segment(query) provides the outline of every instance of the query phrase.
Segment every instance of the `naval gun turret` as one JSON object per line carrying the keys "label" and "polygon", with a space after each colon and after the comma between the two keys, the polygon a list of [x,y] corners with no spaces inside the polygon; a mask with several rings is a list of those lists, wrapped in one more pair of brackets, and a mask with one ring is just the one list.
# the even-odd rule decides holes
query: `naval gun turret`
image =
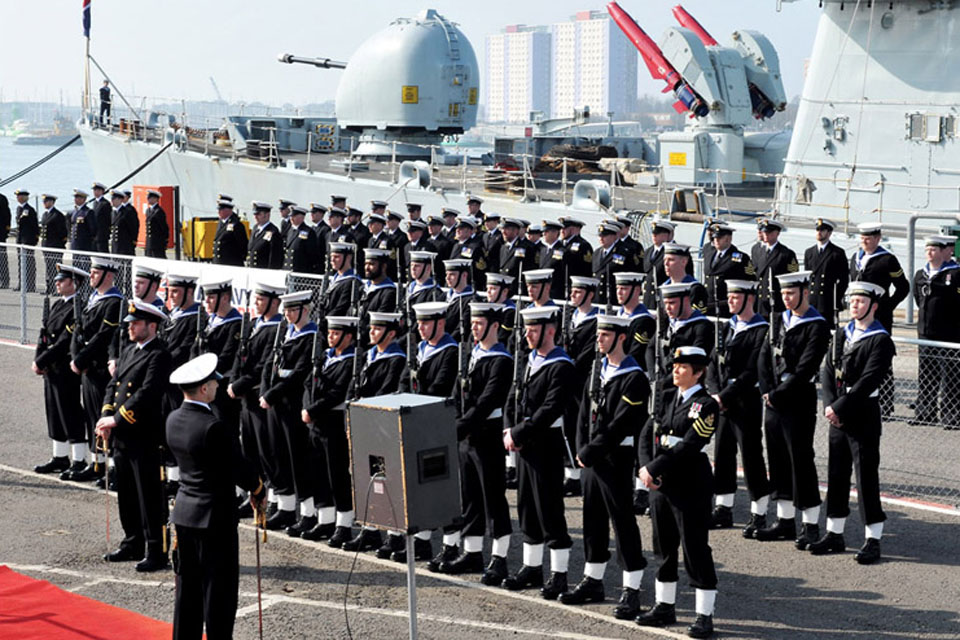
{"label": "naval gun turret", "polygon": [[302,57],[286,53],[278,55],[278,61],[287,64],[303,64],[315,66],[321,68],[345,69],[348,63],[333,60],[329,58],[320,58]]}

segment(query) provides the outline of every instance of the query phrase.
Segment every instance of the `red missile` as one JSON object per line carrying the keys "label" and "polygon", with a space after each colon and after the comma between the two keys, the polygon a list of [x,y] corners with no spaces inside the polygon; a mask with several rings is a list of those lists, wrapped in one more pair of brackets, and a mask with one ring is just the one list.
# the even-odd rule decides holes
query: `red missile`
{"label": "red missile", "polygon": [[718,42],[703,28],[701,24],[680,5],[676,5],[672,11],[680,25],[694,32],[705,46],[717,46]]}

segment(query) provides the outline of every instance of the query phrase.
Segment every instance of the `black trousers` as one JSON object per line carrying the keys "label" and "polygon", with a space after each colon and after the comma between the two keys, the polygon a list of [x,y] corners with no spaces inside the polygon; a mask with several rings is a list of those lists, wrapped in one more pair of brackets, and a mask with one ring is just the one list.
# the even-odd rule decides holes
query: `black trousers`
{"label": "black trousers", "polygon": [[26,253],[25,262],[25,267],[20,274],[20,288],[27,292],[32,292],[36,291],[36,263],[35,250],[31,247],[25,247],[21,250]]}
{"label": "black trousers", "polygon": [[[57,272],[56,268],[56,264],[62,261],[64,253],[61,251],[43,251],[45,270],[45,278],[46,282],[44,292],[52,295],[56,292],[53,282]],[[89,267],[83,269],[88,271]]]}
{"label": "black trousers", "polygon": [[320,456],[320,464],[313,472],[319,475],[318,485],[326,485],[329,489],[330,499],[320,506],[329,506],[331,501],[337,511],[344,512],[353,510],[349,449],[343,417],[338,420],[332,419],[327,424],[310,426],[309,432],[311,441]]}
{"label": "black trousers", "polygon": [[65,367],[66,371],[49,371],[44,377],[44,395],[48,432],[48,436],[53,440],[61,442],[80,443],[86,442],[86,422],[80,399],[81,379],[69,369],[69,365],[60,363],[59,367]]}
{"label": "black trousers", "polygon": [[104,124],[104,117],[105,115],[108,122],[111,117],[111,102],[101,102],[100,105],[99,119],[99,123],[102,127]]}
{"label": "black trousers", "polygon": [[678,581],[679,550],[682,545],[684,567],[690,583],[694,588],[710,590],[717,588],[717,578],[708,537],[711,512],[711,492],[701,491],[695,495],[687,496],[681,509],[660,491],[650,491],[650,500],[654,550],[663,561],[656,575],[658,581],[668,583]]}
{"label": "black trousers", "polygon": [[960,354],[957,350],[930,346],[919,346],[918,392],[916,410],[917,419],[932,423],[941,423],[946,426],[960,426]]}
{"label": "black trousers", "polygon": [[249,463],[256,468],[258,475],[262,476],[261,461],[262,456],[259,447],[257,433],[266,429],[267,411],[259,406],[258,398],[247,397],[242,400],[240,416],[240,440],[242,453]]}
{"label": "black trousers", "polygon": [[546,543],[550,549],[569,549],[572,545],[565,520],[563,494],[565,448],[562,429],[550,427],[536,441],[528,442],[518,451],[518,482],[517,507],[519,520],[525,543],[533,545]]}
{"label": "black trousers", "polygon": [[609,524],[612,520],[616,543],[617,561],[624,571],[642,570],[647,564],[643,556],[641,536],[632,507],[633,481],[633,469],[636,450],[631,446],[619,446],[613,451],[599,459],[593,466],[584,468],[581,477],[583,488],[583,534],[586,562],[603,563],[609,560]]}
{"label": "black trousers", "polygon": [[260,455],[260,466],[268,486],[278,495],[291,495],[295,493],[287,439],[283,426],[277,413],[276,406],[267,411],[267,419],[264,428],[256,431],[257,444]]}
{"label": "black trousers", "polygon": [[505,459],[502,441],[502,417],[487,421],[484,431],[459,442],[459,452],[461,483],[461,497],[464,523],[462,531],[464,536],[482,536],[486,531],[495,539],[512,533],[509,509],[505,492]]}
{"label": "black trousers", "polygon": [[140,553],[145,549],[147,555],[164,555],[162,548],[162,530],[167,518],[167,506],[160,479],[161,460],[158,447],[150,445],[132,450],[125,449],[121,444],[114,449],[113,454],[116,472],[119,515],[125,536],[120,546]]}
{"label": "black trousers", "polygon": [[849,499],[851,471],[855,471],[859,512],[864,525],[882,522],[886,519],[880,500],[879,477],[881,424],[879,403],[872,401],[864,414],[859,416],[855,424],[840,428],[830,427],[829,442],[827,516],[844,518],[849,515]]}
{"label": "black trousers", "polygon": [[311,471],[311,464],[316,462],[319,457],[310,442],[307,425],[301,419],[300,407],[296,405],[289,405],[282,401],[270,409],[270,413],[275,414],[280,422],[286,445],[286,463],[291,472],[293,484],[293,491],[296,495],[298,501],[303,501],[309,498],[315,498],[316,503],[326,496],[318,495],[317,474]]}
{"label": "black trousers", "polygon": [[238,535],[235,522],[232,526],[222,526],[203,529],[177,525],[178,554],[176,592],[173,626],[173,640],[201,640],[205,623],[207,640],[232,639],[238,600],[239,571]]}
{"label": "black trousers", "polygon": [[95,426],[100,417],[105,397],[106,389],[111,377],[106,369],[91,367],[81,376],[81,388],[83,407],[86,418],[85,425],[87,442],[93,451],[95,448]]}
{"label": "black trousers", "polygon": [[811,508],[821,504],[817,473],[815,465],[813,443],[816,424],[817,398],[814,384],[807,384],[797,389],[789,407],[780,409],[768,407],[765,426],[770,470],[770,481],[773,487],[773,498],[779,500],[792,500],[797,509]]}
{"label": "black trousers", "polygon": [[[563,420],[563,429],[567,444],[563,454],[565,466],[572,468],[578,468],[575,461],[575,457],[577,449],[577,437],[578,423],[581,401],[580,393],[575,393],[568,399],[564,413]],[[579,375],[579,371],[578,373],[574,389],[581,390],[587,386],[588,381],[588,377]]]}
{"label": "black trousers", "polygon": [[758,394],[750,394],[740,402],[721,413],[715,437],[714,468],[715,491],[718,495],[735,493],[737,488],[737,452],[738,444],[742,459],[746,484],[751,500],[757,500],[769,494],[770,489],[763,452],[762,413],[762,400]]}
{"label": "black trousers", "polygon": [[217,389],[216,396],[212,405],[212,409],[217,417],[226,425],[231,429],[232,433],[239,435],[241,402],[236,399],[230,398],[226,391],[230,381],[228,378],[224,377]]}
{"label": "black trousers", "polygon": [[[8,288],[10,284],[10,271],[7,247],[0,247],[0,288]],[[0,238],[0,242],[6,242],[7,240],[6,235],[2,238]],[[18,253],[14,252],[15,259],[18,259]]]}

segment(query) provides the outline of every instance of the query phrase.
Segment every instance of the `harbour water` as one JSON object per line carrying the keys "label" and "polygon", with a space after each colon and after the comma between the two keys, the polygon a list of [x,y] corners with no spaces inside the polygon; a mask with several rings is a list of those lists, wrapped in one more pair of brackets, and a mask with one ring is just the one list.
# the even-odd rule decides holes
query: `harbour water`
{"label": "harbour water", "polygon": [[[14,190],[25,189],[31,193],[31,202],[39,211],[40,205],[35,202],[42,193],[50,193],[58,196],[58,205],[61,210],[72,208],[73,202],[71,196],[73,188],[82,188],[90,193],[90,186],[95,179],[108,185],[123,176],[95,176],[81,142],[77,141],[50,160],[25,176],[0,189],[10,202],[11,206],[15,206]],[[56,149],[56,146],[28,146],[14,145],[11,137],[0,137],[0,179],[4,179],[41,159]]]}

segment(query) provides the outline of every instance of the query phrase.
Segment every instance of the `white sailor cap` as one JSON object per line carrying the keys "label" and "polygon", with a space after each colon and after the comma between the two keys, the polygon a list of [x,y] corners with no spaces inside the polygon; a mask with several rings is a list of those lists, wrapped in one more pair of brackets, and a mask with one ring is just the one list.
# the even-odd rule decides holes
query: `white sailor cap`
{"label": "white sailor cap", "polygon": [[218,193],[217,198],[219,200],[228,201],[226,202],[231,202],[235,199],[233,197],[227,194]]}
{"label": "white sailor cap", "polygon": [[159,198],[162,196],[161,195],[160,191],[153,189],[147,189],[146,193],[148,197],[154,197]]}
{"label": "white sailor cap", "polygon": [[858,231],[860,236],[881,235],[882,231],[882,224],[879,222],[866,222],[858,224]]}
{"label": "white sailor cap", "polygon": [[514,218],[503,218],[500,223],[501,227],[509,227],[524,228],[524,222],[518,219]]}
{"label": "white sailor cap", "polygon": [[404,216],[399,213],[392,210],[387,210],[386,217],[388,220],[391,219],[399,221],[404,221]]}
{"label": "white sailor cap", "polygon": [[501,317],[501,313],[504,308],[503,304],[492,303],[488,302],[470,302],[470,316],[476,318],[486,318],[492,321],[500,321]]}
{"label": "white sailor cap", "polygon": [[84,191],[81,189],[73,189],[73,195],[75,196],[79,196],[85,198],[87,198],[89,194],[88,194]]}
{"label": "white sailor cap", "polygon": [[353,254],[357,250],[357,246],[353,243],[345,242],[331,242],[329,245],[331,253],[346,253]]}
{"label": "white sailor cap", "polygon": [[632,226],[633,222],[633,218],[629,215],[623,214],[616,214],[615,217],[616,221],[620,223],[623,227],[628,227]]}
{"label": "white sailor cap", "polygon": [[385,249],[373,248],[367,248],[363,250],[365,261],[371,261],[375,260],[390,261],[390,251]]}
{"label": "white sailor cap", "polygon": [[540,269],[524,271],[523,275],[525,280],[528,284],[550,281],[553,277],[554,269],[550,268],[545,269]]}
{"label": "white sailor cap", "polygon": [[197,280],[197,276],[191,274],[167,272],[166,276],[168,288],[173,287],[195,287]]}
{"label": "white sailor cap", "polygon": [[526,326],[545,324],[558,321],[560,315],[561,307],[554,305],[547,305],[543,306],[529,306],[521,310],[520,313]]}
{"label": "white sailor cap", "polygon": [[468,204],[473,203],[481,204],[483,203],[483,199],[478,196],[474,195],[470,195],[466,200],[467,205]]}
{"label": "white sailor cap", "polygon": [[388,202],[381,200],[372,200],[370,201],[372,209],[385,208],[388,206]]}
{"label": "white sailor cap", "polygon": [[367,215],[367,224],[374,222],[379,222],[383,224],[387,223],[386,222],[386,217],[378,213],[371,213]]}
{"label": "white sailor cap", "polygon": [[134,298],[129,303],[127,309],[127,315],[123,318],[124,322],[131,322],[138,319],[156,322],[164,322],[167,318],[166,313],[159,307],[154,304],[145,302],[138,298]]}
{"label": "white sailor cap", "polygon": [[738,293],[749,294],[756,293],[758,286],[758,282],[756,281],[735,279],[726,280],[727,292],[730,293]]}
{"label": "white sailor cap", "polygon": [[213,353],[205,353],[179,366],[169,375],[169,382],[184,388],[190,388],[199,386],[211,379],[221,380],[222,376],[217,372],[218,356]]}
{"label": "white sailor cap", "polygon": [[709,361],[707,355],[703,348],[693,346],[681,346],[674,351],[673,358],[673,362],[679,364],[707,365]]}
{"label": "white sailor cap", "polygon": [[53,280],[61,280],[67,278],[75,279],[89,278],[89,273],[77,267],[76,267],[59,263],[56,265],[57,273]]}
{"label": "white sailor cap", "polygon": [[628,316],[608,315],[602,313],[597,315],[597,330],[610,330],[618,332],[623,332],[629,329],[633,319]]}
{"label": "white sailor cap", "polygon": [[283,209],[292,207],[297,203],[288,199],[282,198],[278,199],[279,208]]}
{"label": "white sailor cap", "polygon": [[933,235],[925,238],[925,246],[934,246],[942,248],[946,248],[955,246],[957,239],[955,236],[945,235]]}
{"label": "white sailor cap", "polygon": [[526,228],[526,233],[531,234],[543,234],[543,224],[529,224]]}
{"label": "white sailor cap", "polygon": [[308,305],[310,304],[313,294],[312,290],[303,290],[279,295],[284,309],[293,309]]}
{"label": "white sailor cap", "polygon": [[52,200],[50,201],[54,201],[58,200],[56,195],[48,194],[42,194],[41,196],[41,200],[43,201]]}
{"label": "white sailor cap", "polygon": [[448,306],[448,303],[443,301],[427,302],[412,305],[413,309],[418,320],[428,320],[441,318],[445,317]]}
{"label": "white sailor cap", "polygon": [[469,259],[452,259],[448,260],[444,260],[443,263],[446,271],[469,271],[472,266],[472,261]]}
{"label": "white sailor cap", "polygon": [[30,194],[29,190],[25,189],[17,189],[14,191],[14,195],[17,196],[23,195],[24,196],[29,196]]}
{"label": "white sailor cap", "polygon": [[618,234],[620,229],[617,224],[612,221],[605,221],[598,224],[597,232],[600,236],[613,234],[614,235]]}
{"label": "white sailor cap", "polygon": [[164,274],[163,271],[144,265],[138,265],[134,271],[134,276],[139,277],[158,282],[162,280]]}
{"label": "white sailor cap", "polygon": [[351,330],[355,331],[359,324],[359,318],[352,316],[326,316],[327,329],[345,330],[349,331]]}
{"label": "white sailor cap", "polygon": [[125,195],[123,191],[118,189],[114,189],[110,191],[110,195],[111,199],[114,198],[119,198],[121,199],[125,197]]}
{"label": "white sailor cap", "polygon": [[675,224],[667,220],[661,219],[655,219],[651,221],[651,225],[652,233],[665,232],[673,232],[677,226]]}
{"label": "white sailor cap", "polygon": [[780,284],[781,288],[796,288],[808,286],[812,276],[812,271],[799,271],[797,272],[784,274],[776,276]]}
{"label": "white sailor cap", "polygon": [[333,206],[327,210],[327,215],[330,217],[346,217],[347,213],[343,208]]}
{"label": "white sailor cap", "polygon": [[599,287],[600,280],[597,278],[573,275],[575,276],[570,276],[571,288],[580,288],[584,289],[595,290]]}
{"label": "white sailor cap", "polygon": [[277,285],[261,281],[259,281],[254,284],[253,290],[255,294],[272,298],[278,298],[282,296],[286,290],[286,287],[282,285]]}
{"label": "white sailor cap", "polygon": [[407,202],[405,206],[409,212],[413,210],[414,210],[418,211],[422,209],[422,204],[418,203],[411,202]]}
{"label": "white sailor cap", "polygon": [[854,281],[849,284],[846,294],[847,297],[854,296],[864,296],[876,301],[881,299],[887,294],[887,290],[877,284],[865,281]]}
{"label": "white sailor cap", "polygon": [[252,201],[251,206],[255,211],[264,211],[268,212],[272,210],[272,205],[266,202],[262,201]]}
{"label": "white sailor cap", "polygon": [[613,273],[616,285],[638,285],[644,282],[646,274],[639,272],[622,271]]}
{"label": "white sailor cap", "polygon": [[492,272],[486,274],[486,284],[489,285],[491,284],[499,286],[508,286],[512,285],[515,279],[512,275]]}
{"label": "white sailor cap", "polygon": [[107,191],[107,187],[102,183],[98,181],[96,181],[92,183],[91,188],[94,189],[99,189],[103,191]]}
{"label": "white sailor cap", "polygon": [[835,223],[828,219],[824,218],[817,218],[815,221],[815,228],[818,230],[824,228],[833,231],[835,228]]}
{"label": "white sailor cap", "polygon": [[454,216],[455,217],[460,215],[460,211],[452,208],[443,207],[445,208],[441,208],[441,213],[442,217]]}
{"label": "white sailor cap", "polygon": [[329,210],[326,206],[316,203],[310,202],[310,212],[313,213],[319,212],[324,214]]}
{"label": "white sailor cap", "polygon": [[495,212],[485,213],[484,220],[487,221],[498,221],[502,218],[501,214]]}
{"label": "white sailor cap", "polygon": [[369,318],[369,322],[371,326],[384,326],[388,327],[393,326],[399,326],[402,317],[402,313],[372,312],[374,311],[368,312]]}
{"label": "white sailor cap", "polygon": [[291,211],[290,215],[291,217],[299,215],[305,216],[308,212],[306,208],[298,205],[291,206]]}
{"label": "white sailor cap", "polygon": [[558,219],[564,227],[573,226],[581,228],[585,225],[584,221],[574,217],[568,216],[563,216]]}
{"label": "white sailor cap", "polygon": [[778,220],[770,218],[763,218],[758,223],[758,228],[763,231],[778,231],[782,232],[786,230],[786,226]]}
{"label": "white sailor cap", "polygon": [[221,276],[209,276],[200,279],[199,285],[205,295],[218,293],[226,291],[232,291],[233,285],[233,278],[225,278]]}
{"label": "white sailor cap", "polygon": [[478,224],[477,220],[473,217],[468,215],[461,215],[456,217],[457,223],[456,227],[466,226],[476,230]]}
{"label": "white sailor cap", "polygon": [[93,256],[91,259],[91,269],[95,268],[104,271],[118,272],[119,268],[119,263],[107,258],[98,256]]}
{"label": "white sailor cap", "polygon": [[232,200],[219,199],[217,202],[218,209],[233,209],[235,206]]}
{"label": "white sailor cap", "polygon": [[563,225],[562,223],[556,220],[551,220],[543,219],[541,225],[544,230],[551,229],[558,229],[556,230],[562,229]]}
{"label": "white sailor cap", "polygon": [[411,251],[409,254],[411,262],[428,263],[432,263],[438,254],[430,251]]}
{"label": "white sailor cap", "polygon": [[668,284],[660,285],[659,289],[663,298],[675,298],[690,295],[692,287],[692,282]]}
{"label": "white sailor cap", "polygon": [[690,248],[689,246],[676,243],[670,242],[663,244],[664,255],[677,255],[690,257]]}
{"label": "white sailor cap", "polygon": [[419,219],[415,220],[408,220],[406,226],[408,231],[425,231],[427,228],[427,223],[422,220]]}

